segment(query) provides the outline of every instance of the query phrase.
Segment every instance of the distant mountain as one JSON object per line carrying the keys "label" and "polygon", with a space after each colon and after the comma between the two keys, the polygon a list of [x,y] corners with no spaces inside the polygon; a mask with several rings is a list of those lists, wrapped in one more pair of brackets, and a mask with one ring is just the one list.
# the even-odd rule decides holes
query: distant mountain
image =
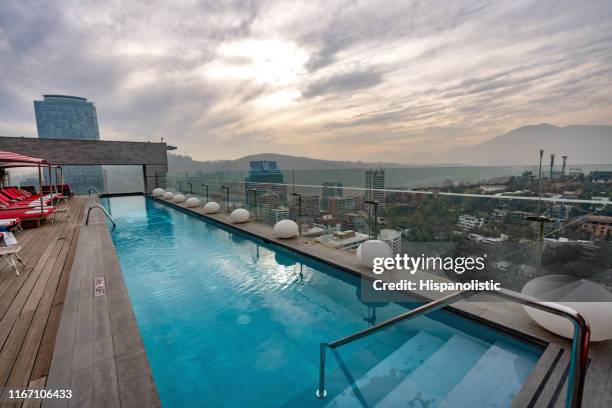
{"label": "distant mountain", "polygon": [[400,167],[403,165],[396,163],[378,162],[374,163],[357,161],[358,162],[346,161],[333,161],[286,155],[271,153],[263,153],[246,156],[235,160],[203,161],[197,161],[188,156],[168,154],[168,163],[170,172],[181,172],[186,171],[191,172],[204,171],[202,172],[219,171],[247,171],[249,168],[249,162],[256,160],[272,160],[276,161],[281,169],[312,170],[350,169],[355,168],[360,168],[383,167],[387,168],[394,167]]}
{"label": "distant mountain", "polygon": [[597,126],[575,125],[564,127],[559,127],[549,124],[542,124],[521,127],[482,143],[471,146],[460,147],[441,154],[421,154],[411,156],[417,163],[459,163],[477,165],[515,165],[534,164],[538,162],[540,148],[545,150],[544,162],[549,163],[551,152],[556,155],[555,162],[560,164],[564,155],[568,155],[568,163],[583,164],[607,164],[612,162],[612,126]]}
{"label": "distant mountain", "polygon": [[568,156],[568,165],[577,164],[608,164],[612,162],[612,126],[597,126],[575,125],[560,127],[548,124],[542,124],[521,127],[479,144],[455,148],[444,153],[431,153],[421,152],[405,155],[407,163],[402,164],[386,162],[334,161],[269,153],[249,155],[235,160],[197,161],[188,156],[167,154],[170,172],[225,171],[245,171],[249,169],[249,162],[253,160],[276,160],[281,169],[314,170],[352,169],[378,167],[387,168],[426,165],[534,165],[538,162],[540,148],[545,150],[544,163],[549,163],[551,152],[556,155],[556,163],[560,164],[564,155]]}

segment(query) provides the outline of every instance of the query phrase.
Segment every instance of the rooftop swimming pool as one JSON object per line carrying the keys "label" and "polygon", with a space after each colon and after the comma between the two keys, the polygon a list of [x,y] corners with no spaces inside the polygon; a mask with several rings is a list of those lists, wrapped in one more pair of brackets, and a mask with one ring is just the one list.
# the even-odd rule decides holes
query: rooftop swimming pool
{"label": "rooftop swimming pool", "polygon": [[359,296],[359,278],[333,267],[191,215],[149,198],[134,196],[106,198],[102,201],[119,226],[111,232],[157,388],[164,407],[206,406],[211,407],[437,407],[509,407],[542,353],[542,347],[523,342],[453,313],[442,311],[400,323],[328,354],[326,388],[329,396],[321,401],[315,397],[319,365],[319,343],[332,341],[397,315],[419,303],[363,304]]}

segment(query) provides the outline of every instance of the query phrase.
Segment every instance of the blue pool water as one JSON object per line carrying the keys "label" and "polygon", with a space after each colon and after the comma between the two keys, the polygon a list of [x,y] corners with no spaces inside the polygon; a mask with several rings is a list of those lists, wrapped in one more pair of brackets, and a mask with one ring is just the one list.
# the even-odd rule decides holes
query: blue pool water
{"label": "blue pool water", "polygon": [[434,407],[509,406],[542,352],[541,347],[517,341],[489,328],[447,312],[439,312],[401,323],[328,354],[327,381],[328,398],[320,401],[313,396],[317,385],[320,342],[329,342],[401,313],[416,304],[378,304],[375,310],[359,300],[359,279],[345,272],[200,219],[148,198],[137,196],[105,199],[104,204],[119,225],[112,236],[163,407],[332,407],[395,406]]}

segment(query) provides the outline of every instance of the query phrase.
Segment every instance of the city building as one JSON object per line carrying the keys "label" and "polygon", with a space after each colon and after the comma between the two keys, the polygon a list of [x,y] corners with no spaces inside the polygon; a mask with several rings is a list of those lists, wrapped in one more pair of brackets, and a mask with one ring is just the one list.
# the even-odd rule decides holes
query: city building
{"label": "city building", "polygon": [[368,227],[366,218],[360,213],[351,212],[347,213],[342,221],[342,224],[345,229],[351,229],[360,232],[364,232],[364,233],[368,232]]}
{"label": "city building", "polygon": [[462,214],[458,218],[457,226],[464,231],[469,231],[473,229],[482,227],[485,222],[484,218],[477,217],[472,215]]}
{"label": "city building", "polygon": [[328,210],[329,199],[332,197],[343,197],[343,187],[342,183],[338,182],[322,182],[321,203],[321,208],[324,210]]}
{"label": "city building", "polygon": [[341,220],[345,219],[346,214],[355,210],[355,201],[354,197],[350,197],[331,197],[328,202],[329,206],[328,211],[335,219]]}
{"label": "city building", "polygon": [[569,177],[575,180],[578,180],[583,178],[584,176],[583,170],[580,168],[574,167],[569,169]]}
{"label": "city building", "polygon": [[317,237],[314,241],[326,246],[337,249],[355,250],[359,245],[369,239],[368,235],[350,230],[346,231],[337,231],[332,234],[328,234]]}
{"label": "city building", "polygon": [[300,200],[301,198],[301,216],[306,219],[310,219],[315,220],[319,219],[321,215],[320,206],[321,208],[321,199],[318,195],[310,194],[302,194]]}
{"label": "city building", "polygon": [[610,235],[612,235],[612,216],[587,215],[585,221],[583,221],[580,228],[585,231],[589,232],[593,238],[598,239],[603,239],[610,238]]}
{"label": "city building", "polygon": [[[65,139],[100,140],[100,136],[95,105],[82,97],[62,95],[43,95],[43,100],[34,100],[34,106],[38,137],[46,139]],[[69,184],[72,191],[78,193],[86,193],[90,187],[94,187],[100,191],[105,191],[104,175],[102,166],[64,166],[63,171],[64,181]],[[50,181],[45,174],[46,182]]]}
{"label": "city building", "polygon": [[555,203],[555,204],[548,208],[547,209],[547,215],[555,221],[566,221],[570,218],[570,214],[572,207],[571,205],[563,204],[559,203]]}
{"label": "city building", "polygon": [[289,219],[289,208],[280,206],[273,208],[268,204],[265,203],[258,206],[258,218],[263,222],[271,226],[275,225],[279,221],[285,219]]}
{"label": "city building", "polygon": [[257,190],[257,201],[259,201],[259,194],[274,193],[278,196],[282,205],[287,205],[287,187],[284,183],[284,178],[280,169],[275,161],[264,161],[250,161],[249,176],[245,180],[245,184],[247,203],[248,207],[253,207],[255,199],[253,189]]}
{"label": "city building", "polygon": [[507,188],[503,185],[482,185],[481,184],[480,189],[483,194],[489,194],[498,192],[503,191]]}
{"label": "city building", "polygon": [[384,216],[385,204],[385,170],[378,168],[380,169],[367,169],[365,175],[365,188],[366,190],[365,201],[377,201],[377,216],[381,217]]}
{"label": "city building", "polygon": [[594,183],[612,183],[612,171],[595,171],[591,172],[591,181]]}
{"label": "city building", "polygon": [[401,232],[396,230],[388,229],[381,229],[378,235],[378,239],[388,244],[392,250],[393,254],[397,254],[401,252],[401,245],[402,241]]}

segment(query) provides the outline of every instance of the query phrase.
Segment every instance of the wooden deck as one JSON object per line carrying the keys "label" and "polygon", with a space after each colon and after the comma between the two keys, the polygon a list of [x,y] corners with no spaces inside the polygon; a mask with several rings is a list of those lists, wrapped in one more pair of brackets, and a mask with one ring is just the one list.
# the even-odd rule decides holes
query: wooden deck
{"label": "wooden deck", "polygon": [[[108,228],[101,212],[93,212],[89,226],[84,225],[87,206],[98,198],[74,197],[69,202],[71,222],[62,214],[54,224],[47,220],[40,228],[26,230],[16,235],[23,249],[20,253],[27,265],[18,276],[5,264],[0,269],[0,408],[9,407],[159,407],[160,403]],[[50,390],[70,390],[73,398],[10,400],[8,389],[43,389]],[[99,296],[94,293],[94,278],[105,278],[106,292]]]}
{"label": "wooden deck", "polygon": [[[45,386],[50,366],[70,273],[74,259],[79,232],[79,227],[83,221],[83,209],[87,199],[78,197],[68,201],[71,218],[70,223],[64,215],[59,215],[54,224],[48,219],[38,228],[24,230],[16,235],[17,239],[22,247],[20,254],[26,263],[26,267],[21,269],[19,277],[3,260],[0,266],[0,393],[0,406],[14,407],[22,405],[21,401],[10,401],[8,397],[8,389],[40,388]],[[40,402],[31,402],[26,406],[38,406]]]}

